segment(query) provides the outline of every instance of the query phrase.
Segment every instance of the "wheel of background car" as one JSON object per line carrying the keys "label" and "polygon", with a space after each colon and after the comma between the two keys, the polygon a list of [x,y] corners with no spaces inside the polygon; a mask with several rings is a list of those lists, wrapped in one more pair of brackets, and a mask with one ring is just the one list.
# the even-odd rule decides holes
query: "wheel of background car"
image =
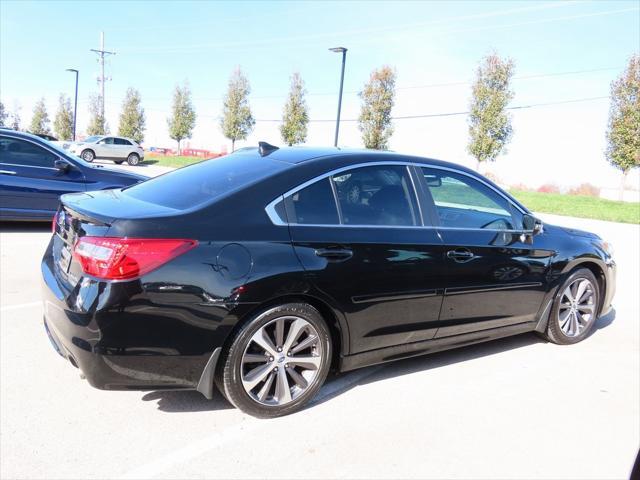
{"label": "wheel of background car", "polygon": [[95,154],[92,150],[88,149],[84,150],[83,150],[81,154],[81,158],[87,162],[92,162],[95,158]]}
{"label": "wheel of background car", "polygon": [[597,319],[599,304],[599,288],[597,280],[594,275],[588,268],[575,269],[559,288],[553,306],[549,319],[545,336],[549,341],[559,344],[571,344],[576,343],[586,338],[594,326]]}
{"label": "wheel of background car", "polygon": [[134,166],[139,164],[140,158],[137,153],[132,153],[127,157],[127,161],[129,165]]}
{"label": "wheel of background car", "polygon": [[123,161],[125,160],[114,160],[114,163],[119,165],[125,162]]}
{"label": "wheel of background car", "polygon": [[250,318],[231,338],[223,355],[216,381],[220,390],[233,405],[247,413],[258,417],[269,418],[290,414],[300,409],[318,392],[326,377],[331,363],[332,347],[328,327],[319,312],[313,307],[304,303],[289,303],[267,309]]}

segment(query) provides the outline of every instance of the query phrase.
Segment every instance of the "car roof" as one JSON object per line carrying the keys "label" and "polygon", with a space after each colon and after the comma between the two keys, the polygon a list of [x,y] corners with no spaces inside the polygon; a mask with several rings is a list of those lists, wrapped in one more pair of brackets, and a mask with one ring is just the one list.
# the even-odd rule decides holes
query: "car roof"
{"label": "car roof", "polygon": [[[376,150],[357,148],[317,147],[299,147],[282,147],[268,154],[269,158],[275,160],[293,164],[300,164],[304,162],[315,161],[320,162],[331,157],[342,157],[346,160],[345,164],[360,162],[365,155],[369,161],[404,161],[428,164],[470,172],[475,174],[476,172],[462,165],[432,158],[413,155],[409,155],[391,151]],[[252,146],[245,150],[255,149]]]}

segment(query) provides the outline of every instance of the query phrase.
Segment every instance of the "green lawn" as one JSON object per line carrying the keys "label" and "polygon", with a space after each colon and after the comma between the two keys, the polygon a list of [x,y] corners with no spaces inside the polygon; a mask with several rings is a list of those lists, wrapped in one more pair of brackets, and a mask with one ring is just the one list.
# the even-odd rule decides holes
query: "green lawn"
{"label": "green lawn", "polygon": [[156,155],[152,156],[147,153],[145,156],[144,164],[152,164],[162,166],[179,168],[204,160],[202,157],[180,156],[166,156]]}
{"label": "green lawn", "polygon": [[588,218],[617,222],[640,224],[640,204],[602,199],[596,197],[550,193],[544,193],[513,190],[509,192],[532,211],[577,217]]}

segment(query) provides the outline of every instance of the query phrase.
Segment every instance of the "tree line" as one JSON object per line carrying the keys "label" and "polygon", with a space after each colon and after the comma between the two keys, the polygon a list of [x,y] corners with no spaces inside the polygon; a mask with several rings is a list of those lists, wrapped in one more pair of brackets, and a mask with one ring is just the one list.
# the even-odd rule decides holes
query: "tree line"
{"label": "tree line", "polygon": [[[514,135],[508,105],[515,96],[511,83],[515,69],[514,60],[491,53],[480,61],[472,84],[468,118],[469,141],[466,148],[476,161],[478,170],[483,163],[495,161],[505,150]],[[607,141],[606,159],[622,172],[622,187],[630,170],[640,166],[640,54],[633,54],[623,72],[611,85],[611,103],[606,137]],[[361,104],[358,126],[365,148],[387,150],[394,131],[392,112],[395,101],[396,71],[388,65],[372,71],[368,80],[359,93]],[[246,140],[256,124],[249,103],[251,88],[248,79],[238,66],[230,75],[219,125],[224,136],[231,141],[233,151],[237,140]],[[305,84],[299,73],[293,73],[279,128],[283,143],[290,146],[305,143],[310,119]],[[170,138],[176,141],[180,152],[182,140],[190,138],[197,122],[188,81],[175,87],[170,114],[167,123]],[[127,88],[119,119],[118,135],[128,137],[140,142],[144,140],[146,118],[140,93],[135,88]],[[53,123],[53,131],[60,140],[71,140],[73,128],[73,113],[70,99],[61,93],[58,107]],[[89,102],[90,120],[86,132],[89,136],[109,133],[109,127],[101,112],[99,96],[92,95]],[[29,131],[38,134],[50,134],[50,121],[43,98],[34,107]],[[20,129],[19,108],[10,113],[0,101],[0,125]]]}

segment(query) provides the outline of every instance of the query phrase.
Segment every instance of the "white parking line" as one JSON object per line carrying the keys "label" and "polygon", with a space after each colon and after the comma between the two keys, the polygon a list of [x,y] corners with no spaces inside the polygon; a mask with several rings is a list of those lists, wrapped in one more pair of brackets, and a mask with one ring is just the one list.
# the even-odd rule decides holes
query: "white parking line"
{"label": "white parking line", "polygon": [[42,301],[35,301],[37,302],[32,302],[13,305],[9,305],[0,307],[0,311],[2,312],[16,310],[24,308],[31,308],[33,307],[42,305]]}
{"label": "white parking line", "polygon": [[[268,420],[259,420],[251,417],[238,424],[229,427],[202,439],[187,445],[171,453],[132,470],[118,478],[123,479],[149,479],[155,477],[179,464],[185,463],[225,444],[245,438],[247,434],[262,427],[272,426]],[[383,368],[383,365],[354,371],[339,377],[322,388],[317,397],[313,399],[310,405],[316,404],[342,390],[346,389]]]}

